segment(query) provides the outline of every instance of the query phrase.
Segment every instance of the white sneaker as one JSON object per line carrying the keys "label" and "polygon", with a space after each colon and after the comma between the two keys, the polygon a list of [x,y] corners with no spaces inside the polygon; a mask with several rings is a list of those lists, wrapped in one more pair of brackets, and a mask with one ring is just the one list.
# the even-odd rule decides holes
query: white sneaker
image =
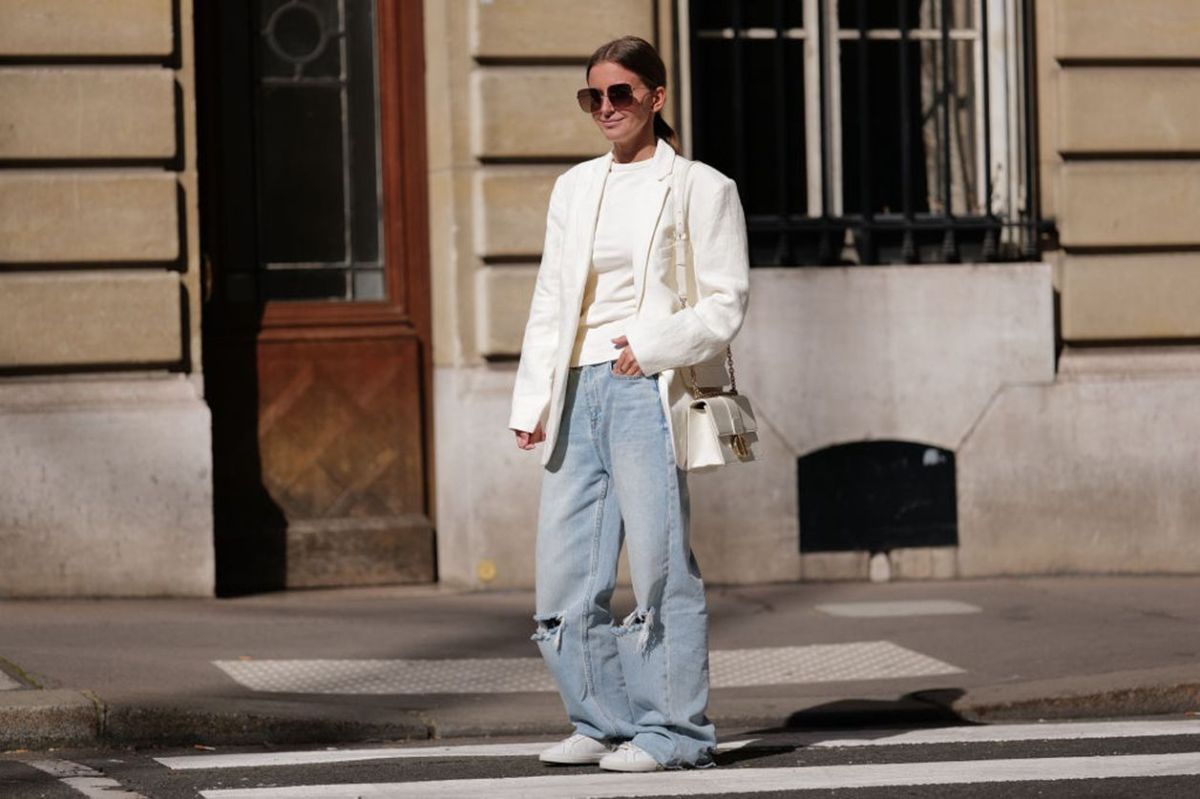
{"label": "white sneaker", "polygon": [[582,764],[598,764],[604,756],[614,751],[614,746],[577,733],[542,751],[539,756],[539,760],[546,763],[569,765]]}
{"label": "white sneaker", "polygon": [[630,742],[624,742],[614,751],[602,757],[599,761],[599,767],[609,771],[632,772],[647,772],[660,770],[664,768],[649,754],[639,747]]}

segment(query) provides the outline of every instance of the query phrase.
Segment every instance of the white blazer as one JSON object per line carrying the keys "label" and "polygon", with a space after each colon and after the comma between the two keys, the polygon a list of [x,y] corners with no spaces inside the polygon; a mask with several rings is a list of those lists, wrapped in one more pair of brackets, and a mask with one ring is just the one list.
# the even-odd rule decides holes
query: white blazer
{"label": "white blazer", "polygon": [[[678,466],[686,463],[686,410],[691,399],[678,368],[719,359],[742,326],[749,298],[749,270],[746,226],[736,184],[716,169],[697,161],[689,171],[686,185],[689,276],[696,282],[689,286],[689,305],[681,308],[675,284],[672,169],[687,161],[660,137],[649,170],[654,182],[635,200],[637,225],[628,231],[634,252],[633,273],[636,312],[623,331],[644,374],[656,375]],[[531,432],[540,420],[546,435],[541,461],[545,466],[553,451],[563,409],[567,372],[580,318],[582,298],[588,273],[604,184],[612,158],[612,152],[576,165],[557,178],[549,204],[544,247],[525,331],[513,394],[509,428]]]}

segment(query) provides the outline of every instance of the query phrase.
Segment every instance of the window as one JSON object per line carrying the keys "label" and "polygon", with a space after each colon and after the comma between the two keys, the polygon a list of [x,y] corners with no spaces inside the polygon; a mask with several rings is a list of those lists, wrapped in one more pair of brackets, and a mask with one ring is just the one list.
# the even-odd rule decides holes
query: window
{"label": "window", "polygon": [[691,87],[683,96],[689,152],[737,180],[747,215],[753,265],[797,265],[974,262],[1036,258],[1038,224],[1027,53],[1031,34],[1028,0],[693,0],[680,4],[681,30],[689,31],[689,46],[682,48],[681,71]]}
{"label": "window", "polygon": [[256,0],[249,21],[253,27],[258,218],[258,277],[260,297],[271,300],[385,300],[383,251],[374,6],[370,0]]}

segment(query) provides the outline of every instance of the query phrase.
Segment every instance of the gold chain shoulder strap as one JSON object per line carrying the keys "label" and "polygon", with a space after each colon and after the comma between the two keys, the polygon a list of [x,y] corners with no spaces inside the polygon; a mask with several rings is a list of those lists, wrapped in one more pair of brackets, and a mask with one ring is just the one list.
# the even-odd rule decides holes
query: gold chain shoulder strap
{"label": "gold chain shoulder strap", "polygon": [[[672,177],[673,181],[675,224],[675,258],[677,289],[681,307],[688,307],[688,294],[686,240],[688,236],[686,225],[686,179],[693,162],[677,157]],[[735,371],[731,347],[726,346],[726,363],[730,381],[730,390],[726,392],[723,387],[698,387],[693,365],[688,367],[687,374],[691,393],[698,398],[728,393],[737,395]]]}

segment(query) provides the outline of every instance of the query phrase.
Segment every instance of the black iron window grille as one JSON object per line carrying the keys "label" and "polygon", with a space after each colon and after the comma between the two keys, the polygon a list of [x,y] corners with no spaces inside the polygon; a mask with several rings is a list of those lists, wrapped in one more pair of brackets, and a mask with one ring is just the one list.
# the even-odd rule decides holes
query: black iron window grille
{"label": "black iron window grille", "polygon": [[258,293],[265,300],[386,300],[382,226],[382,195],[378,103],[375,3],[371,0],[256,0],[251,6],[254,47],[258,238]]}
{"label": "black iron window grille", "polygon": [[681,71],[691,82],[682,99],[687,145],[694,156],[735,177],[746,209],[752,264],[766,266],[983,262],[1037,259],[1040,223],[1036,171],[1031,0],[691,0],[678,6],[690,44],[681,51]]}

